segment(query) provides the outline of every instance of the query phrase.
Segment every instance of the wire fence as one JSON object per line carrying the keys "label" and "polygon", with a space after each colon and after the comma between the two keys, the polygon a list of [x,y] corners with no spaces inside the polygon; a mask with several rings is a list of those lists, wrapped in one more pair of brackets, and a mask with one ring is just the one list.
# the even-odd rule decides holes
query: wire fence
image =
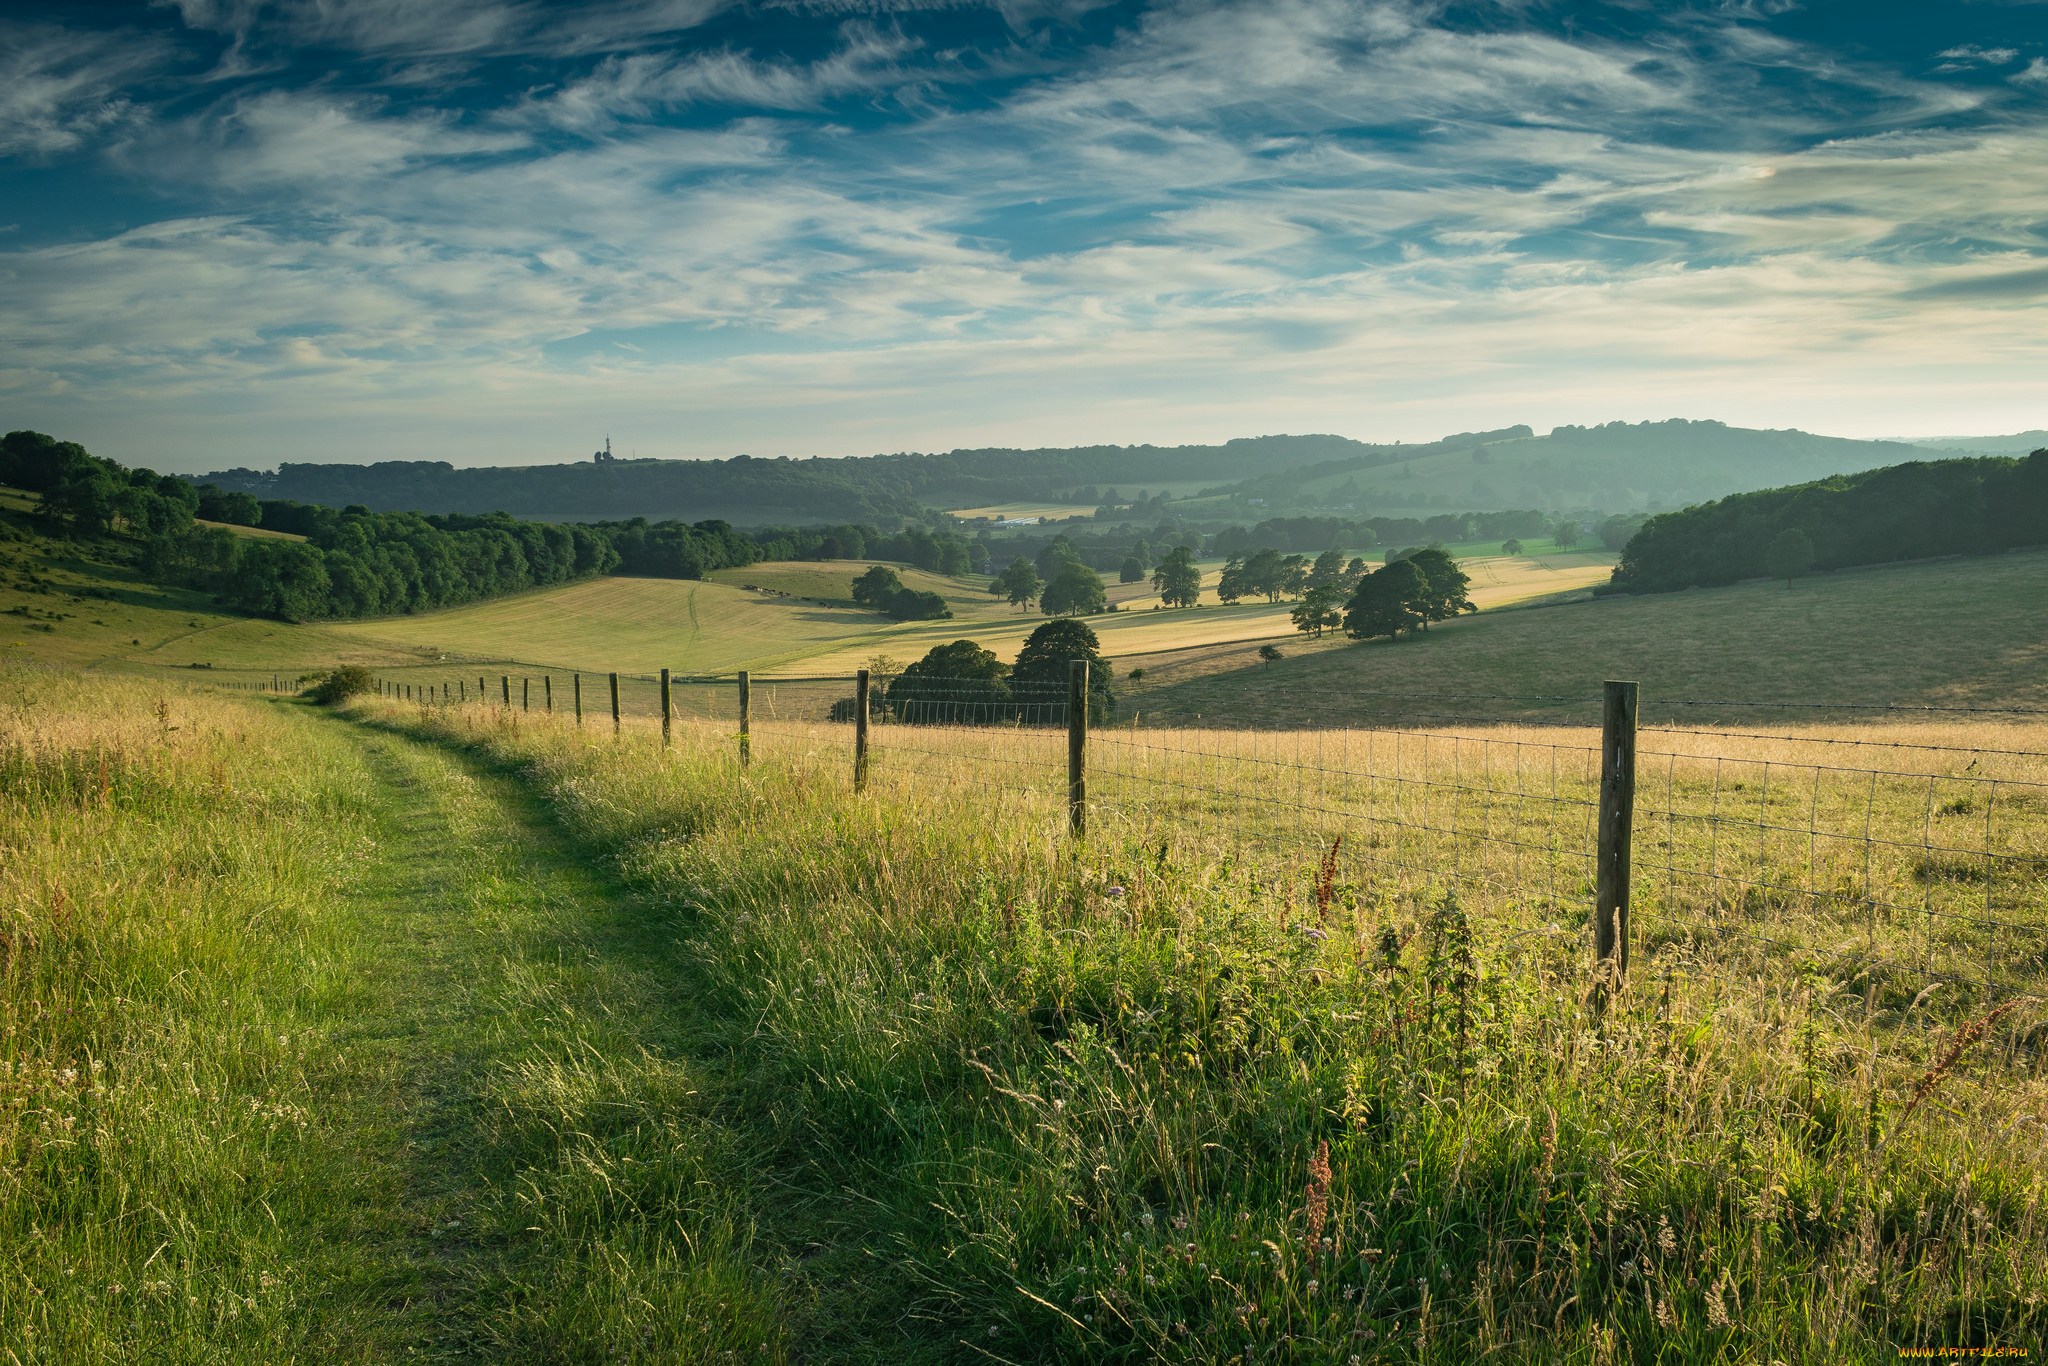
{"label": "wire fence", "polygon": [[[1208,858],[1321,919],[1338,903],[1356,926],[1414,921],[1454,893],[1504,967],[1573,961],[1587,972],[1616,932],[1631,977],[1723,991],[1803,991],[1859,1000],[1865,1017],[1891,1021],[1890,1048],[1900,1068],[1924,1068],[1963,1023],[2005,1008],[1979,1053],[2006,1074],[2041,1079],[2048,1008],[2048,713],[2023,709],[1816,705],[1646,698],[1628,717],[1626,775],[1618,773],[1609,691],[1567,695],[1352,692],[1344,702],[1369,720],[1264,729],[1114,706],[1098,679],[947,678],[905,673],[890,677],[489,676],[383,685],[389,694],[424,703],[575,711],[585,725],[693,727],[692,743],[729,744],[745,759],[845,753],[847,782],[915,792],[921,800],[970,803],[993,819],[1070,827],[1105,870],[1153,853]],[[1603,790],[1627,795],[1603,824]],[[1320,699],[1303,696],[1298,714],[1312,717]]]}

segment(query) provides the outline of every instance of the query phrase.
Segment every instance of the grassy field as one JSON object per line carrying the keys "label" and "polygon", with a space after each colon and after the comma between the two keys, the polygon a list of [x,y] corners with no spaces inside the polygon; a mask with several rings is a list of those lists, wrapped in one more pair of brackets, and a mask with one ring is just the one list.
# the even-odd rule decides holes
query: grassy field
{"label": "grassy field", "polygon": [[[1567,726],[1311,735],[1114,726],[1093,737],[1090,840],[1066,840],[1058,734],[881,725],[867,794],[851,792],[848,727],[760,719],[744,772],[728,724],[591,726],[493,706],[355,705],[350,721],[287,702],[13,666],[0,676],[0,815],[8,832],[0,989],[0,1348],[22,1362],[343,1360],[1021,1362],[1878,1361],[1909,1347],[2033,1346],[2048,1315],[2048,1147],[2039,1004],[1983,990],[1988,932],[2001,984],[2040,989],[2048,851],[2048,725],[1805,731],[1796,738],[1645,737],[1670,774],[1641,798],[1635,985],[1597,1019],[1586,1008],[1590,732]],[[1758,786],[1741,765],[1800,765],[1846,738],[1980,750],[1884,755],[1930,782]],[[1997,843],[1981,877],[1908,839],[1935,803],[1939,852]],[[2022,1002],[1943,1067],[1994,999]]]}
{"label": "grassy field", "polygon": [[[1640,680],[1647,713],[1671,699],[2048,707],[2048,550],[1985,558],[1889,566],[1809,577],[1794,584],[1755,583],[1674,594],[1599,600],[1466,618],[1398,642],[1299,644],[1279,663],[1264,667],[1251,650],[1193,652],[1186,661],[1148,661],[1146,679],[1126,692],[1129,704],[1157,714],[1224,716],[1255,724],[1354,723],[1444,709],[1442,703],[1375,696],[1376,692],[1588,696],[1604,677]],[[1554,714],[1547,705],[1502,703],[1498,714],[1535,719]]]}

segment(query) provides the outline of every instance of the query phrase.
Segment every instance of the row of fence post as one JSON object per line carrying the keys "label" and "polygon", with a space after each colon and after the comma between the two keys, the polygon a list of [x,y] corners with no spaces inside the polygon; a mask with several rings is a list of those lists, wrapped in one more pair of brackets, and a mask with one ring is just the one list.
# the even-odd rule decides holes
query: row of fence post
{"label": "row of fence post", "polygon": [[[1627,974],[1629,955],[1629,912],[1639,684],[1612,680],[1604,684],[1598,797],[1593,934],[1597,999],[1603,999],[1610,983]],[[1071,837],[1079,841],[1087,836],[1087,750],[1091,664],[1086,660],[1070,661],[1067,695],[1067,813]],[[865,792],[869,781],[871,671],[861,668],[855,678],[853,779],[855,792]],[[751,680],[748,671],[738,671],[738,762],[743,769],[751,762]],[[663,745],[672,744],[674,707],[671,671],[663,668],[659,677]],[[608,674],[614,734],[622,727],[618,673]],[[575,717],[580,726],[584,718],[580,672],[572,676]],[[401,687],[406,700],[414,699],[413,685],[385,684],[388,697]],[[552,713],[552,678],[544,675],[545,706]],[[510,706],[510,675],[502,675],[501,698]],[[522,707],[530,706],[530,679],[522,678]],[[479,698],[485,696],[485,678],[478,678]]]}

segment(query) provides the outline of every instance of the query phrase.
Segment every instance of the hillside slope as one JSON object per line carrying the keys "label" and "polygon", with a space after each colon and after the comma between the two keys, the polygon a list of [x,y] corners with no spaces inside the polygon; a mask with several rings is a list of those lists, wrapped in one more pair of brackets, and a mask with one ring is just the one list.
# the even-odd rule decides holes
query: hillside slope
{"label": "hillside slope", "polygon": [[[1640,680],[1645,717],[1670,715],[1662,704],[1674,698],[1845,704],[2048,707],[2048,549],[1989,557],[1870,568],[1809,577],[1792,586],[1764,583],[1566,604],[1537,611],[1482,613],[1396,643],[1303,645],[1267,669],[1250,649],[1211,652],[1182,666],[1151,667],[1144,683],[1127,689],[1125,703],[1150,715],[1202,716],[1226,724],[1362,724],[1460,711],[1461,706],[1428,694],[1478,694],[1507,699],[1596,695],[1604,678]],[[1500,700],[1476,708],[1488,716],[1558,719],[1562,713],[1549,703]],[[1584,707],[1564,710],[1577,721],[1590,719]],[[1695,719],[1741,714],[1710,710]]]}

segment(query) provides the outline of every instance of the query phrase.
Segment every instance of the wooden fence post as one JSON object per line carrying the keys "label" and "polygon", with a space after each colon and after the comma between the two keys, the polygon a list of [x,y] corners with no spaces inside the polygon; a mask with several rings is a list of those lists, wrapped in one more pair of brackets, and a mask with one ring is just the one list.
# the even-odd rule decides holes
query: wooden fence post
{"label": "wooden fence post", "polygon": [[1639,683],[1607,681],[1604,688],[1596,869],[1595,972],[1605,972],[1605,980],[1596,982],[1596,999],[1603,1000],[1607,986],[1619,987],[1627,972],[1629,953],[1629,909],[1636,738]]}
{"label": "wooden fence post", "polygon": [[503,705],[509,708],[509,675],[501,675],[501,688]]}
{"label": "wooden fence post", "polygon": [[545,706],[548,713],[552,714],[552,688],[551,675],[546,675],[544,679],[544,692]]}
{"label": "wooden fence post", "polygon": [[1089,663],[1085,660],[1074,660],[1070,662],[1068,697],[1068,803],[1071,835],[1078,840],[1086,834],[1086,751],[1089,680]]}
{"label": "wooden fence post", "polygon": [[609,674],[611,706],[615,735],[619,734],[621,727],[621,717],[618,674],[614,672]]}
{"label": "wooden fence post", "polygon": [[466,680],[458,680],[458,700],[466,704]]}
{"label": "wooden fence post", "polygon": [[482,703],[487,696],[486,681],[484,676],[479,676],[479,702]]}
{"label": "wooden fence post", "polygon": [[670,670],[665,667],[660,670],[660,699],[662,722],[662,740],[665,747],[671,743],[672,719],[673,714]]}
{"label": "wooden fence post", "polygon": [[530,678],[522,677],[522,711],[530,711]]}
{"label": "wooden fence post", "polygon": [[744,769],[750,764],[750,673],[744,669],[737,673],[738,691],[738,745],[739,765]]}
{"label": "wooden fence post", "polygon": [[572,684],[575,716],[578,726],[583,725],[583,708],[581,699],[580,672],[572,674]]}
{"label": "wooden fence post", "polygon": [[865,790],[868,765],[870,674],[868,669],[859,669],[856,676],[855,718],[855,750],[854,785],[856,794]]}

